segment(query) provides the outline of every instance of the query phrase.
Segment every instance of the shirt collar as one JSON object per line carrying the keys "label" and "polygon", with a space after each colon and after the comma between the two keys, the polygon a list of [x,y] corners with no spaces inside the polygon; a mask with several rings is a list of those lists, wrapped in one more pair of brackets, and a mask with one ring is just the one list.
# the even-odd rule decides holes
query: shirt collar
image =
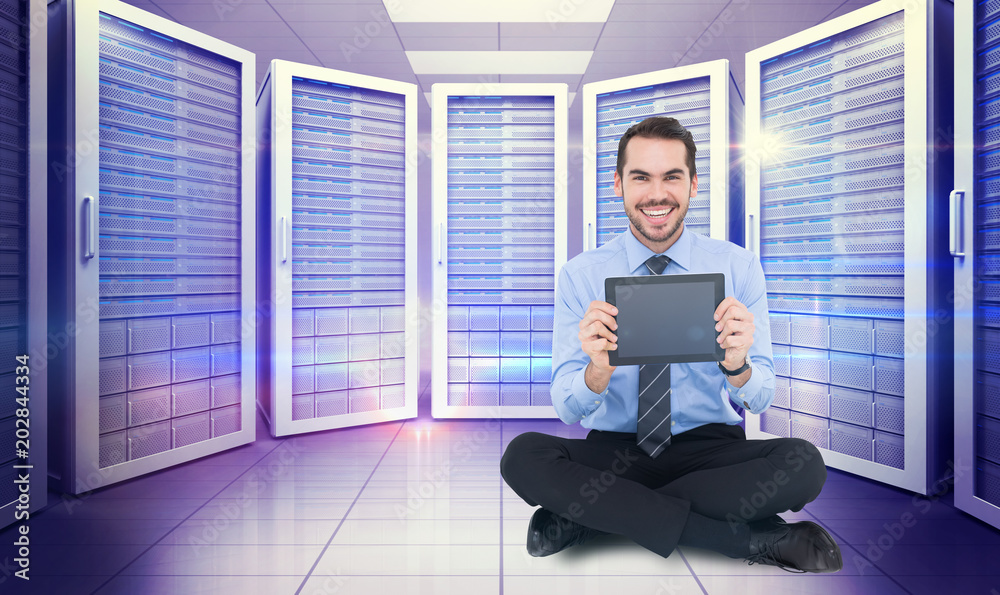
{"label": "shirt collar", "polygon": [[[636,274],[638,269],[655,253],[637,239],[634,235],[630,226],[622,233],[624,240],[630,274]],[[680,236],[663,254],[667,256],[684,270],[688,271],[690,266],[691,244],[692,237],[685,224]]]}

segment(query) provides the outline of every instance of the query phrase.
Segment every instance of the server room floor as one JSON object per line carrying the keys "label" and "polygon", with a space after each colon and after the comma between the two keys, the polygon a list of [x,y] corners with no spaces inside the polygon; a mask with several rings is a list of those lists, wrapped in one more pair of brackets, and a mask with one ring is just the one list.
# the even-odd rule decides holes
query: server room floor
{"label": "server room floor", "polygon": [[[12,578],[13,560],[2,560],[0,593],[170,594],[174,593],[305,594],[564,594],[624,592],[656,594],[803,593],[935,593],[1000,594],[1000,532],[954,509],[947,482],[939,499],[925,498],[831,469],[822,495],[799,513],[785,515],[787,520],[809,519],[825,525],[843,547],[844,569],[836,575],[792,575],[774,567],[754,566],[713,553],[683,548],[666,560],[621,537],[606,537],[547,558],[531,558],[525,551],[525,530],[533,510],[504,485],[497,467],[504,448],[514,436],[529,430],[582,438],[587,430],[555,420],[433,420],[430,414],[430,389],[424,386],[419,418],[273,440],[259,417],[256,441],[252,444],[69,499],[50,494],[49,507],[30,520],[31,581]],[[10,544],[17,538],[9,528],[0,535],[0,543]]]}

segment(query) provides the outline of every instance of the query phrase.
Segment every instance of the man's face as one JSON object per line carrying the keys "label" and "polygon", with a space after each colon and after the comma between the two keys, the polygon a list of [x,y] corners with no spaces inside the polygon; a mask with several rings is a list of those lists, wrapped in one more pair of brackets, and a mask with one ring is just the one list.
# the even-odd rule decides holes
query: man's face
{"label": "man's face", "polygon": [[615,173],[614,184],[615,195],[624,198],[624,209],[638,240],[658,254],[667,249],[681,234],[690,199],[697,194],[697,176],[691,177],[686,162],[686,149],[682,140],[634,137],[628,142],[622,176]]}

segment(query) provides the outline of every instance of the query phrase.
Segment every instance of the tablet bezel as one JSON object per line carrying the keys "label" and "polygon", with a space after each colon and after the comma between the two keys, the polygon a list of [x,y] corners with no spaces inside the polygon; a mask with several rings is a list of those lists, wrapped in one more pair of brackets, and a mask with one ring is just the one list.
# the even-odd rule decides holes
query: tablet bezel
{"label": "tablet bezel", "polygon": [[[694,274],[646,275],[622,277],[610,277],[605,279],[605,294],[607,303],[616,306],[616,294],[618,288],[634,285],[660,284],[698,283],[713,282],[715,291],[715,302],[713,313],[725,298],[725,277],[723,273],[698,273]],[[718,362],[725,360],[725,350],[716,342],[714,351],[710,353],[699,353],[679,355],[658,355],[623,357],[618,354],[617,350],[608,350],[610,366],[671,363]],[[716,340],[721,332],[715,331]],[[617,325],[617,315],[615,321]]]}

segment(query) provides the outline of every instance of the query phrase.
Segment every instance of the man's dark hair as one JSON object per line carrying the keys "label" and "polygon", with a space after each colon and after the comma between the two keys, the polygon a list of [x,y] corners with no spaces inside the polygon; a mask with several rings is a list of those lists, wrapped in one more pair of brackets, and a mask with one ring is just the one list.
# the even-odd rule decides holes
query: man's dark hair
{"label": "man's dark hair", "polygon": [[619,178],[623,178],[623,170],[625,162],[625,153],[628,142],[634,137],[675,140],[679,140],[683,142],[686,148],[686,164],[692,179],[696,174],[695,156],[696,148],[692,134],[676,119],[671,117],[656,116],[645,119],[629,128],[620,139],[618,148],[616,168]]}

